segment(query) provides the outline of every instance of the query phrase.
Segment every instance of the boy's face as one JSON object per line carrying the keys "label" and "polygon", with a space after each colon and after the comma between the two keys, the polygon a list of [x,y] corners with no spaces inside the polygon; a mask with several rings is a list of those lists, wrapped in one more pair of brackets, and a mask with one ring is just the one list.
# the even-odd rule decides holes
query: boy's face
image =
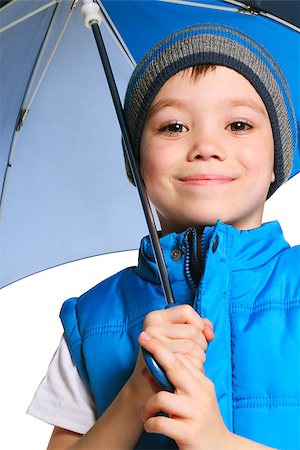
{"label": "boy's face", "polygon": [[215,224],[218,219],[239,229],[250,229],[261,225],[264,203],[271,183],[274,179],[273,167],[274,161],[274,146],[271,126],[266,109],[259,95],[248,81],[238,73],[225,67],[217,66],[215,70],[211,70],[195,79],[190,76],[191,71],[180,72],[166,82],[153,101],[144,127],[141,142],[141,170],[149,197],[156,208],[164,233],[184,231],[188,226],[196,226]]}

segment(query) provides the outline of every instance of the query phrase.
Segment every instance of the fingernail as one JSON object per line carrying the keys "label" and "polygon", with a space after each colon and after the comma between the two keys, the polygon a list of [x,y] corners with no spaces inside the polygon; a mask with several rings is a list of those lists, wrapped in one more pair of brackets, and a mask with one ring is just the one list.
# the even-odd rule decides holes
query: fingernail
{"label": "fingernail", "polygon": [[151,337],[147,332],[143,331],[140,335],[140,338],[145,341],[150,341]]}

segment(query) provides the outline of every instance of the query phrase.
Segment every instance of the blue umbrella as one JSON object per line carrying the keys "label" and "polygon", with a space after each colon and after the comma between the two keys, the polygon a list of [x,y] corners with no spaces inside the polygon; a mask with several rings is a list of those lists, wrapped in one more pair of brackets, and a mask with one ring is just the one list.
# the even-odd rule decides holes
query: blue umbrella
{"label": "blue umbrella", "polygon": [[[2,106],[0,146],[0,186],[1,190],[0,223],[0,248],[1,286],[5,285],[34,272],[79,258],[114,251],[136,248],[140,237],[147,232],[136,194],[127,181],[124,172],[119,128],[91,33],[84,28],[77,0],[45,1],[15,1],[8,2],[0,9],[1,25],[1,100]],[[99,1],[103,17],[101,28],[121,98],[133,66],[153,44],[170,32],[190,24],[211,21],[230,24],[238,27],[260,41],[280,62],[289,81],[299,123],[300,111],[300,23],[298,2],[276,1],[247,2],[250,7],[240,2],[215,0],[191,1],[156,0],[152,1]],[[292,177],[300,170],[299,148],[295,155]],[[278,16],[290,22],[290,26],[269,16],[269,8]],[[63,29],[67,28],[53,58],[52,53]],[[29,16],[18,23],[12,24],[22,16]]]}

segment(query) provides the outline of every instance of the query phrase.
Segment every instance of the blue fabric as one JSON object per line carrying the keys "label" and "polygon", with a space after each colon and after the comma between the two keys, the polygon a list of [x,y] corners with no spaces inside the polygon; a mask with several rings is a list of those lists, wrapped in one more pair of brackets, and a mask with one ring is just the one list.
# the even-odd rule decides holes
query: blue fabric
{"label": "blue fabric", "polygon": [[[216,226],[204,228],[202,243],[205,260],[204,273],[197,288],[191,283],[188,263],[189,253],[187,233],[166,235],[161,242],[177,304],[186,303],[193,305],[201,316],[209,318],[214,323],[215,339],[208,347],[204,373],[214,382],[222,416],[228,428],[238,434],[275,448],[296,450],[300,448],[300,279],[299,275],[300,247],[291,248],[284,239],[278,222],[271,222],[251,231],[240,231],[218,222]],[[64,303],[61,314],[69,349],[81,375],[91,391],[96,403],[99,417],[108,406],[132,373],[139,349],[137,338],[143,326],[144,316],[151,310],[164,308],[165,303],[149,239],[144,237],[141,244],[138,266],[126,269],[104,281],[77,299],[71,299]],[[144,434],[136,448],[174,448],[175,443],[162,436]],[[173,260],[170,255],[174,249],[180,249],[182,256],[179,260]]]}

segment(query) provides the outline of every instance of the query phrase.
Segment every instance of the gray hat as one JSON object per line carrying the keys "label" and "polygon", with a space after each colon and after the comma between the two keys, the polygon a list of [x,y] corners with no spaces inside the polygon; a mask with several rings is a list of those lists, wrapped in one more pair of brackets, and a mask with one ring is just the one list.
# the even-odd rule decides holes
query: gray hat
{"label": "gray hat", "polygon": [[[191,66],[209,64],[221,65],[233,69],[243,75],[253,86],[261,97],[266,107],[272,127],[275,150],[274,161],[275,181],[271,184],[268,197],[272,195],[280,185],[288,180],[293,164],[293,155],[297,142],[297,125],[290,92],[283,72],[277,61],[258,43],[238,29],[220,24],[213,24],[209,23],[187,27],[172,34],[160,42],[148,52],[135,68],[128,85],[124,106],[125,118],[136,159],[139,163],[141,135],[150,106],[156,95],[165,82],[178,72]],[[125,154],[125,161],[128,178],[134,184],[129,164]]]}

